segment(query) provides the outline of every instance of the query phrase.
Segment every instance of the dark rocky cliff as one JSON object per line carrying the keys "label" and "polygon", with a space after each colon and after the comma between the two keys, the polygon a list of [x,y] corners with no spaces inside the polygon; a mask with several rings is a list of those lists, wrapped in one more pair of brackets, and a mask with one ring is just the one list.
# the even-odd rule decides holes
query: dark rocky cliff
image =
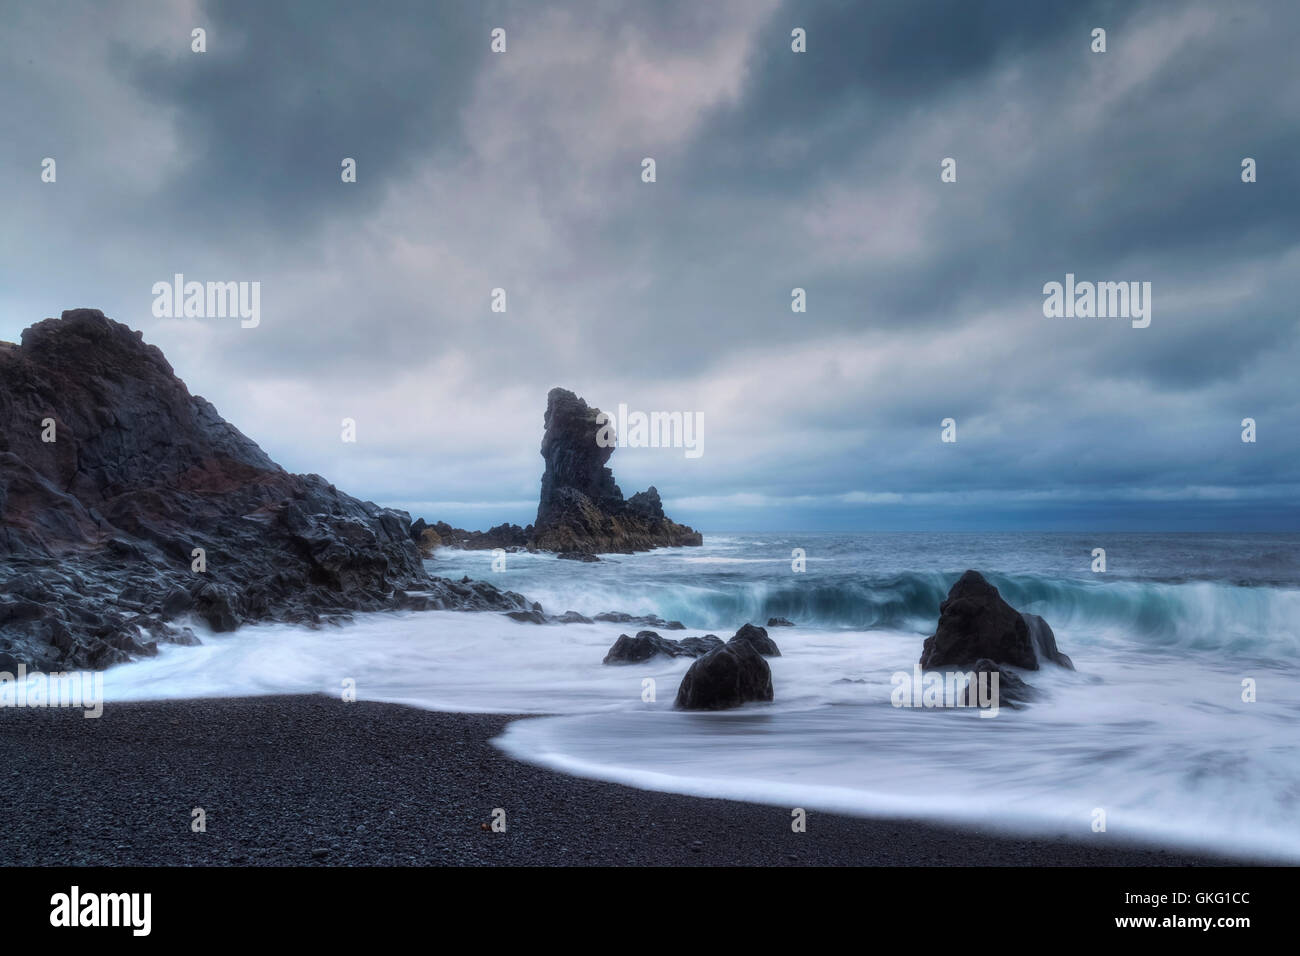
{"label": "dark rocky cliff", "polygon": [[[155,650],[156,641],[192,642],[195,638],[182,620],[191,613],[216,630],[231,630],[244,621],[267,619],[315,623],[326,615],[399,606],[515,610],[530,607],[521,597],[485,584],[430,579],[411,540],[409,515],[352,498],[317,475],[290,475],[176,377],[160,350],[143,342],[142,335],[92,309],[77,309],[27,328],[19,345],[0,343],[0,672],[20,662],[44,669],[101,667]],[[193,571],[194,549],[204,550],[206,570]]]}

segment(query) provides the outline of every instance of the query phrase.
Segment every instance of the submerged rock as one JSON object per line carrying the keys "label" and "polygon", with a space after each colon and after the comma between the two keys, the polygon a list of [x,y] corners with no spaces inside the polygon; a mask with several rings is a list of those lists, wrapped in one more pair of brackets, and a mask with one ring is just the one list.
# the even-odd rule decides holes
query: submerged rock
{"label": "submerged rock", "polygon": [[656,616],[651,615],[635,616],[622,612],[604,612],[595,616],[594,620],[604,622],[641,625],[646,627],[670,630],[685,630],[685,625],[678,621],[666,621]]}
{"label": "submerged rock", "polygon": [[[645,628],[655,628],[667,630],[685,630],[685,625],[677,621],[666,621],[654,615],[636,616],[622,612],[607,612],[590,617],[571,610],[558,615],[545,613],[541,605],[535,602],[530,606],[522,596],[511,592],[499,592],[489,582],[473,582],[467,577],[460,583],[473,585],[474,592],[466,590],[466,594],[482,593],[499,598],[508,616],[515,620],[529,623],[553,625],[576,624],[590,624],[594,622],[606,622],[639,625]],[[454,584],[453,591],[464,590]]]}
{"label": "submerged rock", "polygon": [[767,622],[766,626],[770,628],[773,627],[791,627],[795,626],[794,623],[783,617],[770,617]]}
{"label": "submerged rock", "polygon": [[506,612],[506,616],[518,622],[524,623],[543,624],[548,623],[548,619],[542,611],[530,609],[528,610],[518,610]]}
{"label": "submerged rock", "polygon": [[1026,613],[1021,613],[1029,632],[1034,648],[1039,659],[1045,659],[1060,666],[1071,670],[1075,669],[1071,659],[1058,649],[1053,631],[1044,619],[1040,616]]}
{"label": "submerged rock", "polygon": [[[1038,692],[1014,673],[988,659],[980,659],[973,664],[970,671],[975,677],[960,693],[959,705],[971,707],[980,706],[990,699],[995,706],[1005,706],[1015,709],[1021,704],[1035,698]],[[993,674],[997,675],[996,695],[994,693]]]}
{"label": "submerged rock", "polygon": [[694,662],[682,679],[674,705],[677,709],[694,710],[717,710],[734,708],[750,702],[771,702],[774,697],[770,666],[748,641],[733,640],[713,650]]}
{"label": "submerged rock", "polygon": [[601,663],[606,665],[639,663],[658,655],[673,657],[699,657],[721,646],[723,642],[715,635],[687,638],[679,641],[663,638],[654,631],[642,630],[633,637],[621,633]]}

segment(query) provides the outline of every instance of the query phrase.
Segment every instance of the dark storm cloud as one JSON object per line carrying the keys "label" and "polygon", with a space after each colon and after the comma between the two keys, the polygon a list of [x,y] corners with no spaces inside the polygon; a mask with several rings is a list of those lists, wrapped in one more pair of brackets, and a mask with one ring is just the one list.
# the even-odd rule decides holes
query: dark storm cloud
{"label": "dark storm cloud", "polygon": [[[712,118],[684,161],[701,213],[663,237],[685,251],[684,264],[647,295],[662,299],[686,282],[727,291],[750,318],[754,333],[779,335],[790,323],[784,309],[772,307],[781,288],[815,282],[816,308],[808,321],[843,327],[859,326],[874,311],[888,323],[949,324],[958,313],[996,302],[1031,311],[1041,305],[1041,285],[1072,270],[1081,277],[1117,277],[1138,270],[1167,290],[1186,279],[1211,276],[1287,247],[1300,217],[1300,194],[1277,164],[1300,152],[1300,127],[1289,114],[1297,75],[1286,67],[1292,40],[1273,17],[1296,18],[1278,5],[1220,17],[1181,47],[1157,73],[1116,97],[1099,122],[1074,130],[1056,115],[1079,84],[1158,56],[1125,31],[1138,15],[1179,11],[1176,5],[947,4],[865,5],[788,5],[770,21],[759,44],[763,66],[740,103]],[[765,203],[807,202],[829,177],[868,185],[885,180],[929,194],[943,155],[955,155],[961,165],[960,191],[935,208],[926,254],[908,262],[855,262],[851,271],[831,266],[815,276],[783,267],[765,282],[744,281],[753,259],[733,246],[759,234],[795,260],[803,236],[791,234],[783,244],[758,228]],[[901,122],[944,112],[1003,70],[1024,74],[1015,103],[998,101],[996,88],[971,106],[986,113],[991,128],[1013,108],[1025,121],[979,145],[954,137],[941,154],[897,131]],[[1179,347],[1178,365],[1189,378],[1231,370],[1292,332],[1281,315],[1270,322],[1245,324],[1213,349]],[[1243,190],[1238,166],[1243,156],[1268,157],[1275,174]],[[730,194],[753,211],[752,229],[715,214],[718,197]],[[786,56],[788,26],[809,23],[809,57]],[[1111,50],[1103,56],[1088,52],[1090,28],[1106,25]],[[865,225],[885,235],[910,226],[906,219],[884,218]],[[1147,372],[1168,375],[1170,360],[1153,353]],[[887,50],[865,51],[862,45],[882,36],[891,40]]]}
{"label": "dark storm cloud", "polygon": [[[64,306],[99,305],[160,343],[184,378],[291,467],[321,471],[352,491],[474,524],[523,519],[536,486],[541,405],[548,387],[566,384],[597,404],[704,410],[708,452],[698,461],[620,450],[614,466],[626,489],[656,483],[688,520],[744,526],[962,524],[982,508],[991,524],[1159,514],[1173,526],[1261,519],[1295,484],[1299,203],[1292,166],[1300,144],[1293,48],[1300,12],[1285,3],[781,3],[200,3],[195,8],[57,3],[15,15],[0,41],[1,172],[12,185],[0,286],[5,337]],[[150,317],[148,288],[177,271],[202,279],[260,279],[267,316],[258,330]],[[1151,281],[1153,324],[1044,318],[1042,286],[1072,272],[1081,280]],[[338,419],[356,416],[363,441],[340,452]],[[34,163],[58,154],[60,184],[41,186]],[[958,419],[959,443],[939,444],[939,420]],[[508,288],[509,313],[488,312],[490,289]],[[1258,418],[1261,442],[1243,446],[1239,422]],[[488,52],[492,27],[508,29],[509,53]],[[192,27],[207,28],[209,53],[188,52]],[[1241,157],[1259,160],[1259,183],[1240,182]],[[339,183],[342,157],[358,159],[358,183]],[[939,161],[958,159],[958,183],[939,183]],[[792,287],[807,289],[809,312],[790,313]],[[642,157],[657,159],[658,182],[640,183]],[[1089,52],[1092,28],[1107,29],[1108,52]],[[807,29],[808,53],[790,52],[792,28]]]}
{"label": "dark storm cloud", "polygon": [[[741,102],[721,112],[710,127],[714,135],[699,142],[692,158],[712,187],[742,189],[762,184],[783,194],[788,189],[791,168],[805,175],[841,171],[865,136],[880,133],[906,114],[921,110],[962,83],[974,81],[996,67],[1074,34],[1085,51],[1089,28],[1102,24],[1117,25],[1124,19],[1123,6],[1110,3],[1052,4],[1021,0],[981,3],[947,0],[925,3],[869,4],[854,1],[815,3],[795,1],[784,3],[761,33],[754,58],[759,67]],[[796,26],[806,29],[810,53],[804,57],[789,57],[790,31]],[[802,148],[791,149],[782,145],[793,138],[806,141]]]}
{"label": "dark storm cloud", "polygon": [[[459,148],[459,111],[486,51],[485,8],[472,4],[314,2],[309,4],[223,0],[205,4],[195,23],[207,30],[208,53],[180,58],[155,50],[133,60],[125,54],[123,68],[145,102],[174,116],[177,132],[192,157],[181,174],[165,185],[161,198],[168,208],[184,208],[210,228],[233,234],[270,232],[279,240],[291,239],[328,217],[364,216],[389,184],[437,151]],[[356,189],[338,189],[342,158],[355,157],[361,170]]]}

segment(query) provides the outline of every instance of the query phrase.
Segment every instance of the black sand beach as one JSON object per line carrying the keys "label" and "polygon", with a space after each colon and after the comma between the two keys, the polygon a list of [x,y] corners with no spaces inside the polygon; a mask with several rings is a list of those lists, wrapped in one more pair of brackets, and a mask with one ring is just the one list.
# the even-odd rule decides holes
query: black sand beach
{"label": "black sand beach", "polygon": [[[203,866],[390,865],[617,865],[662,866],[886,865],[1183,866],[1257,862],[1119,844],[1111,834],[1080,842],[1019,838],[904,821],[861,819],[811,811],[806,834],[791,833],[789,808],[671,795],[573,778],[511,760],[489,744],[514,717],[427,712],[395,705],[341,702],[321,695],[109,704],[98,720],[72,710],[0,710],[0,817],[8,865],[199,865]],[[497,806],[506,810],[506,833],[482,829]],[[196,806],[206,810],[207,832],[191,833],[191,813]]]}

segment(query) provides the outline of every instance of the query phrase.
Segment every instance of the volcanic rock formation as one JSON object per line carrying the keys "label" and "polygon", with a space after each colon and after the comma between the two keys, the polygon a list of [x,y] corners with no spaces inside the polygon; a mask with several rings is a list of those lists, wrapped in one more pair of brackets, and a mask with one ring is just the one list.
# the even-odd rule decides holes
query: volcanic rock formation
{"label": "volcanic rock formation", "polygon": [[482,533],[453,528],[444,522],[426,526],[421,518],[413,527],[413,534],[426,553],[441,545],[477,550],[498,548],[554,551],[564,557],[578,559],[600,553],[629,553],[663,547],[702,545],[702,534],[689,527],[678,524],[665,515],[659,493],[654,486],[625,499],[607,464],[614,446],[596,441],[600,430],[613,426],[596,421],[601,412],[567,389],[553,388],[548,394],[541,451],[545,463],[536,522],[524,528],[503,524]]}
{"label": "volcanic rock formation", "polygon": [[568,390],[556,387],[549,392],[541,451],[545,464],[538,513],[533,528],[533,543],[537,548],[555,551],[604,552],[632,552],[664,547],[702,544],[702,534],[665,517],[657,488],[652,487],[625,500],[607,464],[614,446],[597,443],[599,411]]}
{"label": "volcanic rock formation", "polygon": [[524,598],[483,583],[456,583],[428,576],[411,537],[409,514],[354,499],[316,475],[290,475],[179,380],[159,349],[144,343],[140,334],[92,309],[75,309],[27,328],[20,344],[0,343],[0,672],[22,663],[41,670],[99,668],[156,650],[156,641],[195,642],[193,632],[174,620],[191,614],[219,632],[256,619],[317,623],[326,615],[394,607],[529,610]]}

